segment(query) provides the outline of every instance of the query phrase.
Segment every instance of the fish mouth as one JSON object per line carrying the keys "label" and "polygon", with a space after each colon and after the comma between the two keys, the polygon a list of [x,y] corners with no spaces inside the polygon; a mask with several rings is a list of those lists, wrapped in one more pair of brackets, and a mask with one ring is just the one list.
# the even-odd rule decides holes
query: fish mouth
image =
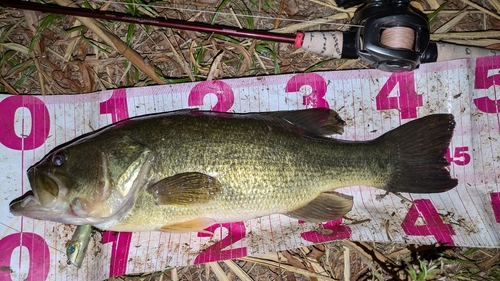
{"label": "fish mouth", "polygon": [[26,209],[30,209],[34,207],[32,206],[37,206],[41,205],[39,201],[34,194],[32,190],[30,190],[20,197],[15,199],[9,203],[10,212],[16,215],[22,215],[22,211]]}
{"label": "fish mouth", "polygon": [[88,224],[87,219],[79,217],[74,213],[65,195],[66,187],[60,184],[63,183],[52,175],[43,173],[39,173],[30,169],[28,176],[32,190],[27,191],[24,195],[11,201],[9,205],[10,212],[16,216],[22,216],[37,219],[72,224]]}
{"label": "fish mouth", "polygon": [[31,190],[20,197],[15,199],[9,203],[9,208],[11,213],[16,216],[23,216],[32,218],[37,219],[55,221],[60,221],[64,220],[63,215],[67,215],[67,212],[64,207],[60,206],[57,208],[51,204],[48,206],[41,204],[35,193]]}

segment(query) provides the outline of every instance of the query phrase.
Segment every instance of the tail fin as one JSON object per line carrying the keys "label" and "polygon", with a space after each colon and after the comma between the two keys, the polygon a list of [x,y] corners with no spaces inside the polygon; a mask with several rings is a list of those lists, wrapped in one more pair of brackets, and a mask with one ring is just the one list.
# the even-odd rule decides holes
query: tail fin
{"label": "tail fin", "polygon": [[389,146],[395,161],[394,171],[385,189],[391,192],[428,193],[433,193],[444,192],[453,188],[457,185],[458,179],[452,179],[447,168],[448,164],[445,156],[445,152],[450,143],[455,125],[454,117],[450,114],[434,114],[407,123],[393,130],[388,132],[375,140]]}

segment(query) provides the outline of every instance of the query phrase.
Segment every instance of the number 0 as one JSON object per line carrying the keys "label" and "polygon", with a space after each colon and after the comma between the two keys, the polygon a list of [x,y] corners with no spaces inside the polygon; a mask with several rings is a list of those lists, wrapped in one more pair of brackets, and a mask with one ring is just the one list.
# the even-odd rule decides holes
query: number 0
{"label": "number 0", "polygon": [[[43,145],[48,137],[50,128],[50,119],[48,110],[42,100],[32,96],[10,96],[0,102],[0,128],[1,132],[0,137],[0,142],[8,148],[16,150],[28,150],[35,149]],[[18,136],[15,131],[15,112],[21,108],[25,108],[30,111],[31,119],[31,131],[24,133],[23,131],[24,136]]]}
{"label": "number 0", "polygon": [[[10,265],[12,253],[16,248],[21,247],[27,248],[29,255],[29,271],[25,280],[46,280],[49,274],[50,262],[50,254],[48,246],[43,238],[35,233],[24,232],[22,233],[17,233],[6,236],[0,240],[0,247],[2,250],[0,256],[0,265],[3,266]],[[11,274],[9,270],[0,270],[0,280],[11,280]]]}

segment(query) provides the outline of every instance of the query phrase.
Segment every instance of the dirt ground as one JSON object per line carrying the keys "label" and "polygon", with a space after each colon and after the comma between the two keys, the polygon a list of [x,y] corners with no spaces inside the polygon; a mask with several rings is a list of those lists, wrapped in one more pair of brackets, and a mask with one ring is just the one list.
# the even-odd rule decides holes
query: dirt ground
{"label": "dirt ground", "polygon": [[[94,92],[108,89],[215,79],[312,71],[370,68],[368,64],[360,60],[334,59],[295,49],[291,44],[278,43],[142,25],[99,20],[96,29],[89,28],[92,23],[81,23],[73,17],[0,7],[0,92],[15,94],[32,94],[45,95]],[[353,243],[348,240],[270,254],[264,256],[167,270],[162,272],[140,276],[124,276],[114,280],[366,280],[500,280],[500,249],[490,249],[431,246]],[[346,31],[354,27],[352,20],[355,8],[341,9],[331,0],[208,0],[155,2],[138,0],[96,1],[48,0],[59,5],[74,4],[103,11],[116,11],[139,16],[144,15],[264,30],[294,33],[298,30],[335,30]],[[411,4],[434,18],[430,26],[433,38],[448,42],[500,50],[500,0],[456,0],[448,1],[438,0],[419,0]]]}

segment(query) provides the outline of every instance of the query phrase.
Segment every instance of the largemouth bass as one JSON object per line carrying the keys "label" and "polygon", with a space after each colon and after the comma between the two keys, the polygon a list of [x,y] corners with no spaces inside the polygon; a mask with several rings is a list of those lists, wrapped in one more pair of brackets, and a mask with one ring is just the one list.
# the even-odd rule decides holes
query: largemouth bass
{"label": "largemouth bass", "polygon": [[242,221],[272,214],[281,214],[311,222],[322,222],[340,218],[351,210],[353,203],[352,197],[335,192],[337,188],[358,185],[375,187],[391,192],[434,193],[448,191],[457,185],[457,180],[450,177],[444,153],[450,142],[455,124],[453,116],[449,114],[430,115],[407,123],[371,141],[342,141],[328,136],[343,132],[344,123],[335,111],[327,109],[309,109],[298,111],[238,114],[208,112],[186,110],[129,119],[76,139],[55,149],[27,171],[32,190],[10,203],[10,210],[13,214],[39,219],[78,225],[88,224],[103,230],[126,231],[158,231],[177,232],[200,231],[214,223]]}

